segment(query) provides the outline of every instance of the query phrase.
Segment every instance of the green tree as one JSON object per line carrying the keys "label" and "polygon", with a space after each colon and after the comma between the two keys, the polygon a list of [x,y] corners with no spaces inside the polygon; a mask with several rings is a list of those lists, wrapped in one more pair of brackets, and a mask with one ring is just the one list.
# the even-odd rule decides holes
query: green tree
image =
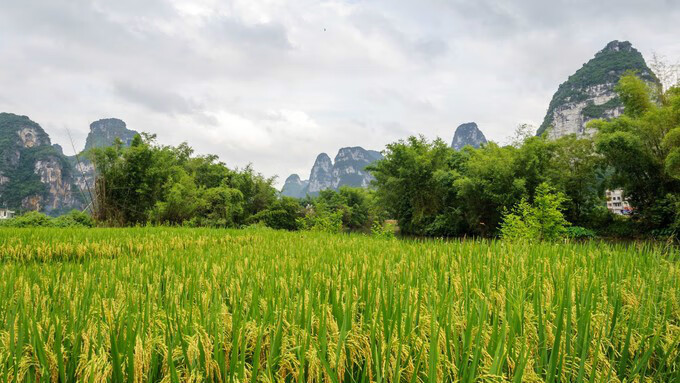
{"label": "green tree", "polygon": [[567,220],[574,224],[587,227],[599,227],[605,223],[609,215],[604,199],[606,182],[606,169],[604,158],[595,149],[595,144],[591,137],[579,137],[575,135],[568,135],[552,141],[544,140],[545,144],[550,146],[550,156],[548,166],[546,170],[546,180],[558,190],[563,192],[567,198],[564,205],[564,214]]}
{"label": "green tree", "polygon": [[171,173],[172,168],[176,161],[172,151],[166,147],[159,147],[154,145],[155,136],[144,136],[136,135],[132,141],[130,147],[124,147],[119,139],[114,146],[103,149],[93,149],[90,156],[97,169],[96,192],[96,211],[95,218],[101,221],[122,225],[143,223],[147,221],[149,212],[160,198],[164,187]]}
{"label": "green tree", "polygon": [[562,213],[566,199],[563,193],[558,192],[547,183],[542,183],[537,187],[533,204],[529,204],[526,199],[522,199],[515,207],[512,211],[504,215],[501,225],[501,237],[509,239],[546,240],[550,241],[565,237],[569,224],[564,217]]}
{"label": "green tree", "polygon": [[240,224],[245,224],[248,217],[255,215],[264,210],[277,200],[277,192],[273,186],[274,178],[266,178],[253,170],[251,166],[247,166],[246,168],[233,172],[229,177],[227,184],[230,187],[240,191],[243,199],[243,210],[238,222]]}
{"label": "green tree", "polygon": [[[93,149],[89,154],[96,168],[96,219],[109,224],[130,225],[147,223],[180,225],[185,224],[227,227],[239,227],[248,223],[250,218],[266,211],[276,211],[277,193],[272,185],[273,179],[263,177],[249,166],[240,170],[232,170],[212,155],[193,157],[193,149],[184,143],[176,147],[157,145],[154,136],[136,135],[128,148],[119,141],[111,147]],[[283,226],[280,221],[283,216],[278,213],[277,226]],[[289,227],[294,226],[295,217],[290,217],[292,223]]]}
{"label": "green tree", "polygon": [[94,222],[91,216],[77,210],[73,210],[70,212],[54,218],[39,212],[33,211],[28,212],[20,216],[10,219],[0,220],[0,226],[13,227],[56,227],[60,228],[75,227],[90,227],[94,226]]}
{"label": "green tree", "polygon": [[634,73],[629,71],[620,79],[615,89],[624,105],[624,114],[633,118],[637,118],[642,116],[654,108],[651,98],[652,90],[648,84],[638,77]]}
{"label": "green tree", "polygon": [[314,231],[318,231],[332,233],[339,233],[343,231],[342,219],[343,215],[343,210],[334,210],[323,202],[319,201],[313,205],[310,205],[306,207],[303,217],[298,220],[298,225],[301,229]]}
{"label": "green tree", "polygon": [[617,90],[625,106],[625,114],[618,118],[607,121],[600,120],[592,122],[590,126],[597,129],[596,146],[613,173],[610,182],[610,186],[623,188],[634,209],[634,219],[646,230],[661,229],[671,225],[679,218],[675,202],[680,191],[680,182],[677,169],[680,155],[678,151],[680,133],[676,129],[680,128],[680,89],[671,88],[655,99],[655,92],[645,82],[631,74],[621,78]]}
{"label": "green tree", "polygon": [[198,198],[201,190],[196,186],[195,179],[188,174],[182,167],[175,166],[172,170],[171,174],[163,186],[163,196],[162,200],[157,201],[153,209],[150,214],[153,222],[159,224],[180,224],[190,219],[195,215],[200,204]]}
{"label": "green tree", "polygon": [[[494,143],[489,143],[485,147],[471,152],[468,160],[463,167],[462,175],[454,184],[459,196],[459,203],[463,206],[462,213],[472,234],[487,236],[495,234],[501,221],[503,211],[513,206],[523,198],[527,196],[527,180],[518,176],[518,149],[511,146],[501,147]],[[526,165],[525,174],[531,173],[530,168],[532,164],[530,160]]]}
{"label": "green tree", "polygon": [[330,189],[321,191],[317,199],[317,203],[323,203],[330,211],[341,213],[343,227],[352,231],[360,231],[369,232],[374,220],[381,220],[376,211],[373,202],[372,191],[360,188],[355,188],[343,186],[337,191]]}
{"label": "green tree", "polygon": [[262,223],[269,227],[274,229],[291,230],[297,230],[301,229],[302,223],[301,219],[304,216],[302,207],[297,199],[284,196],[274,201],[267,209],[254,215],[248,219],[248,223]]}
{"label": "green tree", "polygon": [[442,229],[443,234],[452,235],[459,233],[458,228],[452,229],[446,217],[439,217],[450,208],[455,209],[454,201],[455,193],[450,187],[457,177],[457,170],[464,154],[455,151],[439,139],[429,143],[423,136],[413,137],[387,145],[384,158],[367,168],[375,178],[377,202],[382,205],[388,215],[398,220],[399,226],[402,233],[416,235],[430,235],[434,228]]}
{"label": "green tree", "polygon": [[197,186],[203,188],[212,188],[221,186],[225,181],[230,179],[233,176],[234,172],[227,168],[225,164],[219,161],[217,155],[205,155],[191,158],[188,159],[185,166],[187,171],[193,178]]}
{"label": "green tree", "polygon": [[199,195],[199,204],[194,218],[192,223],[203,226],[226,227],[234,227],[238,225],[243,217],[244,209],[244,199],[243,194],[240,190],[226,186],[205,189],[202,189]]}

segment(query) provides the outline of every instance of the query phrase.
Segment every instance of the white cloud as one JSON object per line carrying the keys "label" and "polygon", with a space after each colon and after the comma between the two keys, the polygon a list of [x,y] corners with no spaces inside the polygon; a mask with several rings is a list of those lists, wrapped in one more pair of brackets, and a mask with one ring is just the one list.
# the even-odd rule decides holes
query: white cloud
{"label": "white cloud", "polygon": [[122,117],[130,128],[157,134],[160,142],[173,145],[186,140],[200,153],[216,153],[231,167],[252,164],[267,176],[279,175],[279,184],[293,171],[305,178],[318,152],[327,152],[332,158],[340,147],[360,145],[373,150],[413,133],[450,140],[456,125],[475,120],[489,138],[502,142],[521,123],[539,124],[556,87],[612,39],[629,40],[649,58],[653,50],[673,60],[680,60],[680,4],[664,0],[543,1],[393,0],[144,0],[25,0],[5,3],[0,14],[0,111],[26,114],[46,128],[54,141],[70,149],[65,128],[70,129],[79,146],[83,145],[90,121],[105,117]]}

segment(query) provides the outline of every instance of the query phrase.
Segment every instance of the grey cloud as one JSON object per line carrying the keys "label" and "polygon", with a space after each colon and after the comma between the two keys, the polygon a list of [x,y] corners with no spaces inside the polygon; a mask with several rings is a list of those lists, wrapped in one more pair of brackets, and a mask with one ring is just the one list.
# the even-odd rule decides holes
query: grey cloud
{"label": "grey cloud", "polygon": [[373,10],[360,9],[352,14],[351,18],[353,23],[357,29],[367,36],[381,38],[387,40],[401,51],[405,55],[419,54],[422,58],[431,59],[445,54],[448,49],[448,44],[438,36],[425,33],[415,36],[410,36],[403,31],[398,26],[398,22],[389,19],[383,15]]}
{"label": "grey cloud", "polygon": [[135,85],[127,82],[119,82],[115,84],[115,90],[117,94],[133,103],[142,105],[153,111],[162,113],[183,114],[189,114],[197,110],[198,106],[193,102],[173,93],[164,91],[157,88],[147,87]]}
{"label": "grey cloud", "polygon": [[340,146],[359,145],[375,149],[412,133],[449,140],[457,124],[475,119],[488,138],[502,142],[522,122],[539,124],[556,87],[612,39],[628,39],[648,57],[654,50],[674,61],[680,59],[680,4],[673,0],[517,0],[380,0],[362,1],[328,0],[273,1],[265,0],[5,0],[0,13],[0,110],[28,115],[46,127],[60,127],[50,132],[53,141],[70,148],[64,127],[71,129],[76,137],[85,137],[90,121],[112,114],[124,118],[133,129],[157,133],[164,144],[188,141],[201,153],[215,153],[233,167],[251,163],[266,175],[280,175],[280,181],[293,171],[308,170],[319,151],[335,153]]}
{"label": "grey cloud", "polygon": [[381,104],[390,103],[409,110],[419,110],[425,112],[432,112],[436,109],[432,102],[426,98],[426,95],[407,93],[403,93],[393,88],[382,88],[373,90],[368,96],[368,99],[371,104]]}
{"label": "grey cloud", "polygon": [[286,50],[291,48],[285,27],[280,24],[271,22],[267,23],[248,24],[230,17],[226,17],[222,15],[211,17],[205,27],[209,34],[212,35],[217,43],[223,43],[234,44],[243,49],[254,48],[265,48],[277,50]]}
{"label": "grey cloud", "polygon": [[184,97],[179,94],[164,90],[151,85],[146,86],[142,84],[134,84],[126,82],[116,82],[114,85],[116,94],[128,102],[137,105],[143,106],[150,111],[160,113],[171,115],[185,115],[191,118],[195,124],[203,126],[214,126],[218,125],[218,121],[215,116],[208,114],[205,110],[204,105],[189,98]]}
{"label": "grey cloud", "polygon": [[422,54],[427,57],[433,58],[445,55],[449,48],[447,44],[443,41],[439,39],[422,39],[417,41],[412,44],[414,49],[418,52]]}

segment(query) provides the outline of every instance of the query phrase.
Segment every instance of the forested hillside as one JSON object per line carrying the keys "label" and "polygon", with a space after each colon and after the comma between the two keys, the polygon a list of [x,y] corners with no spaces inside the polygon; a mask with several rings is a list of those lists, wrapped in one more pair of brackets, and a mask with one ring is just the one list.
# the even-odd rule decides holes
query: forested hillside
{"label": "forested hillside", "polygon": [[623,104],[616,93],[615,88],[620,78],[628,71],[634,72],[642,79],[649,84],[658,85],[659,81],[647,65],[641,53],[634,48],[629,41],[614,41],[609,43],[591,59],[559,86],[550,103],[543,122],[537,132],[537,136],[547,132],[551,138],[557,138],[569,134],[586,134],[586,124],[594,119],[619,117],[623,111]]}

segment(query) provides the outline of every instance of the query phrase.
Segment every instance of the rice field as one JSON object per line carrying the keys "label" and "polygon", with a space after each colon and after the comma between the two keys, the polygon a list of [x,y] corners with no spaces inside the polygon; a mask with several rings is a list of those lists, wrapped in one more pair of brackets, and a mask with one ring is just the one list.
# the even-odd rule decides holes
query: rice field
{"label": "rice field", "polygon": [[650,245],[566,244],[528,244],[493,241],[398,241],[360,236],[249,230],[136,228],[124,229],[0,229],[0,382],[547,382],[680,382],[680,262],[677,253]]}

